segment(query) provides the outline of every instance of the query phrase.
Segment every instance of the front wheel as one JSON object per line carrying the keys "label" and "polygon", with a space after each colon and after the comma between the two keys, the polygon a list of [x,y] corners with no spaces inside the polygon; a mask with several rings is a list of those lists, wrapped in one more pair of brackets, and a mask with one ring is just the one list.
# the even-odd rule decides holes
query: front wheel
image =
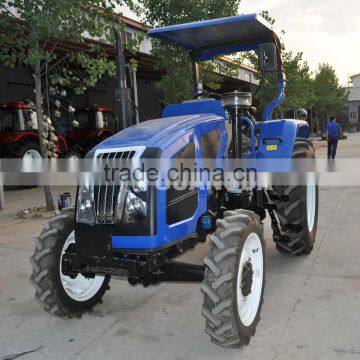
{"label": "front wheel", "polygon": [[260,318],[265,282],[265,245],[263,237],[263,227],[258,216],[253,212],[245,210],[236,210],[225,213],[224,219],[217,221],[217,229],[214,234],[210,236],[211,244],[210,252],[204,261],[205,265],[205,277],[201,288],[204,295],[202,313],[206,320],[205,330],[213,342],[223,347],[240,347],[248,344],[255,331]]}
{"label": "front wheel", "polygon": [[110,277],[106,276],[96,276],[90,279],[79,274],[74,278],[67,276],[62,273],[62,258],[69,246],[75,243],[74,230],[74,208],[67,208],[62,211],[60,215],[52,219],[46,223],[40,236],[36,241],[36,246],[34,254],[30,260],[33,269],[33,273],[30,279],[36,291],[35,298],[43,305],[45,310],[55,315],[63,317],[79,317],[83,313],[92,309],[96,304],[100,302],[106,290],[108,290]]}

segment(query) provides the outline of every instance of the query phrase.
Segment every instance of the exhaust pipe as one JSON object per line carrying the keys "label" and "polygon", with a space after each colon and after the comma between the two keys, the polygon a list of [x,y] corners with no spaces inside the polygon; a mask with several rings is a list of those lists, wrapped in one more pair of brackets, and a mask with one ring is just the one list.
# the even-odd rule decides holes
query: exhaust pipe
{"label": "exhaust pipe", "polygon": [[116,28],[113,28],[115,36],[116,42],[116,87],[114,92],[115,100],[115,104],[117,119],[117,130],[120,131],[125,129],[131,126],[131,115],[130,111],[131,107],[130,105],[131,99],[131,89],[127,88],[126,72],[125,59],[120,31]]}

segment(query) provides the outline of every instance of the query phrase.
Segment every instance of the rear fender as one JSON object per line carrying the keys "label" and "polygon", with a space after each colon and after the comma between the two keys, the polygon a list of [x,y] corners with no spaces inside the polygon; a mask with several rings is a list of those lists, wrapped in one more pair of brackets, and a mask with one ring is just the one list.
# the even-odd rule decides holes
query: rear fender
{"label": "rear fender", "polygon": [[272,121],[264,122],[256,125],[256,131],[258,134],[258,147],[257,158],[291,158],[292,156],[293,149],[296,139],[301,138],[308,139],[310,132],[309,126],[306,121],[294,120],[276,120]]}
{"label": "rear fender", "polygon": [[25,132],[8,133],[0,134],[0,144],[11,144],[20,141],[26,140],[35,141],[33,142],[39,141],[39,137],[38,137],[37,133],[32,132],[28,131],[23,131]]}
{"label": "rear fender", "polygon": [[58,135],[58,140],[56,145],[57,147],[57,153],[61,155],[63,155],[68,149],[68,145],[66,140],[64,136],[60,135]]}

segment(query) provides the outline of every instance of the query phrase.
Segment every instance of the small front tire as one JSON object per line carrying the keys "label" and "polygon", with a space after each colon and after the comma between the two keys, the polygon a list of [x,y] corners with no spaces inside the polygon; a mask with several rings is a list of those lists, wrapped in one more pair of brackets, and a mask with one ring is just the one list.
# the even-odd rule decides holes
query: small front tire
{"label": "small front tire", "polygon": [[84,312],[91,311],[96,304],[101,302],[105,291],[109,289],[110,276],[96,276],[93,278],[86,278],[79,273],[74,280],[62,273],[62,257],[68,247],[75,242],[74,237],[74,219],[75,213],[74,208],[66,208],[56,217],[50,220],[46,223],[40,236],[36,240],[36,245],[34,254],[30,259],[33,271],[30,280],[36,291],[35,297],[47,312],[62,317],[80,317]]}

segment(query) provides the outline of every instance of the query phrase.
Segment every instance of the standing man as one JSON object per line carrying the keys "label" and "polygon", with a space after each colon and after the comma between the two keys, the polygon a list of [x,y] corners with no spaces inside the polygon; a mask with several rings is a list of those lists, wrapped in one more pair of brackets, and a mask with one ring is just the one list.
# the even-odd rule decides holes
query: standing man
{"label": "standing man", "polygon": [[336,155],[339,137],[340,137],[341,129],[340,125],[336,122],[336,118],[335,116],[331,116],[326,128],[327,132],[328,146],[328,159],[333,158],[331,159],[335,159]]}

